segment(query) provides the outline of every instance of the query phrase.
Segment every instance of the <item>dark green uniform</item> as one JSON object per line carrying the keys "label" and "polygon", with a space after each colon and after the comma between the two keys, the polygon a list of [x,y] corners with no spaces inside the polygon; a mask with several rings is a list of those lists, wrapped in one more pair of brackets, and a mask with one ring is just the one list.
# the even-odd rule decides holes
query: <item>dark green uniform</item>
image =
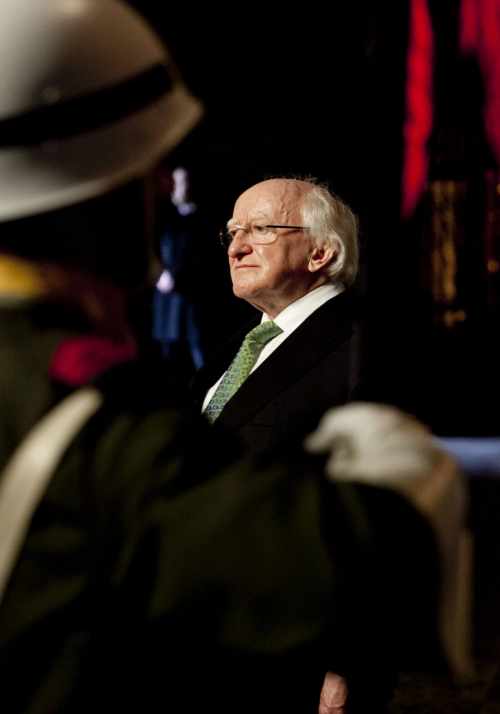
{"label": "dark green uniform", "polygon": [[[161,383],[126,366],[102,381],[106,404],[85,427],[66,454],[36,514],[0,610],[0,658],[2,710],[10,712],[123,711],[194,711],[209,704],[231,710],[229,693],[236,690],[241,711],[275,669],[269,664],[283,652],[298,656],[319,638],[327,619],[332,589],[331,569],[320,540],[316,515],[318,493],[314,482],[303,478],[290,482],[285,472],[257,473],[243,467],[222,468],[225,442],[215,447],[213,432],[201,424],[181,424],[176,407],[160,406]],[[66,331],[56,311],[36,309],[2,311],[0,378],[2,392],[1,463],[32,424],[66,389],[47,377],[51,352]],[[279,686],[279,666],[269,682]]]}
{"label": "dark green uniform", "polygon": [[[203,422],[181,420],[174,385],[163,384],[164,374],[124,364],[100,379],[105,404],[85,426],[66,453],[32,521],[31,528],[0,608],[0,659],[2,712],[30,714],[64,712],[196,712],[206,709],[221,712],[316,712],[323,675],[328,668],[347,676],[360,699],[367,697],[373,713],[388,680],[378,675],[385,643],[376,639],[374,611],[378,608],[375,583],[369,596],[364,586],[377,566],[353,557],[348,525],[339,549],[338,531],[344,528],[342,511],[332,487],[300,465],[295,468],[252,466],[233,461],[233,441]],[[52,352],[67,332],[64,312],[40,307],[2,309],[0,325],[1,465],[32,424],[69,389],[48,376]],[[325,523],[320,515],[324,506],[328,511]]]}

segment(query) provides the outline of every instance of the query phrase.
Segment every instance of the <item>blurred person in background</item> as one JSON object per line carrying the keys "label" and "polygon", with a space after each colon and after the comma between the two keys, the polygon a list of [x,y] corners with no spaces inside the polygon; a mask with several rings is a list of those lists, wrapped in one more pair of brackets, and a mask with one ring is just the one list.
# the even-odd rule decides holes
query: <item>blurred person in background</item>
{"label": "blurred person in background", "polygon": [[184,372],[189,375],[204,364],[202,304],[209,288],[208,281],[212,279],[209,251],[210,245],[206,235],[207,229],[194,195],[192,172],[182,166],[178,166],[170,172],[165,166],[158,169],[158,179],[160,199],[158,209],[158,231],[159,255],[162,267],[162,272],[156,284],[153,305],[153,337],[160,344],[162,354],[178,372]]}

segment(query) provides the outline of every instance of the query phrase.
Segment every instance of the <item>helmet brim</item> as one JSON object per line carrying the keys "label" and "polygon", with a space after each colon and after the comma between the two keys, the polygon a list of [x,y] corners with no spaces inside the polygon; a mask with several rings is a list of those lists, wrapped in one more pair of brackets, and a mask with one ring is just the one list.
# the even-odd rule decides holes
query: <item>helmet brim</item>
{"label": "helmet brim", "polygon": [[3,222],[69,206],[98,196],[145,174],[186,136],[199,121],[203,113],[201,103],[189,93],[180,82],[170,92],[142,110],[110,125],[76,136],[29,147],[29,152],[23,147],[12,147],[0,153],[0,175],[9,178],[0,188],[0,221]]}

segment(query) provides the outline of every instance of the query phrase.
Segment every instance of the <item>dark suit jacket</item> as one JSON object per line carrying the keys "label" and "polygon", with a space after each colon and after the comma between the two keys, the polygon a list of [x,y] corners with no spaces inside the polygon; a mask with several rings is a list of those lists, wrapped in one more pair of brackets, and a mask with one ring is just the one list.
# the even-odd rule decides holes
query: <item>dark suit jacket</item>
{"label": "dark suit jacket", "polygon": [[[225,407],[218,420],[222,427],[238,434],[247,449],[254,454],[271,451],[284,444],[291,446],[300,445],[305,435],[314,429],[326,409],[343,404],[350,399],[358,381],[356,352],[358,337],[354,316],[353,298],[347,291],[324,303],[308,318],[251,374]],[[251,325],[247,325],[208,366],[198,373],[193,383],[195,406],[200,409],[207,391],[228,367]]]}

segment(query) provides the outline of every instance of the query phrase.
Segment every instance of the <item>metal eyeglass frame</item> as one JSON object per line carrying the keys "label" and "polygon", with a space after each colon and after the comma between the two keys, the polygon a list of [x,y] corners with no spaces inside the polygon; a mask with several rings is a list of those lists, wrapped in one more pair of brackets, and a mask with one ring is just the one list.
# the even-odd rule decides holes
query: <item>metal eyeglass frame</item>
{"label": "metal eyeglass frame", "polygon": [[249,242],[257,244],[271,244],[277,239],[278,235],[277,233],[270,239],[256,239],[254,232],[255,228],[262,229],[278,229],[303,230],[310,230],[310,227],[306,226],[275,224],[250,224],[248,227],[237,224],[229,228],[225,228],[219,232],[219,240],[222,246],[227,250],[235,238],[231,235],[230,230],[243,230],[244,232],[249,234]]}

